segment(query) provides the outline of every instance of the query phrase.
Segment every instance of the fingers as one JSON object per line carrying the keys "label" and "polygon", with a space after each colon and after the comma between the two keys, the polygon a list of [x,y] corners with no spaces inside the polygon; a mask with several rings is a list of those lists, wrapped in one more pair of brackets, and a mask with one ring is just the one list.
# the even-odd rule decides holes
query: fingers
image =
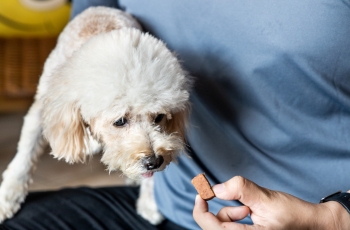
{"label": "fingers", "polygon": [[[219,229],[231,229],[240,230],[255,229],[254,226],[246,225],[244,225],[232,222],[231,220],[227,221],[222,221],[216,216],[208,211],[208,206],[207,202],[202,199],[199,195],[196,196],[195,205],[193,211],[193,215],[194,219],[196,222],[201,228],[202,229],[206,230]],[[230,214],[231,210],[223,210],[223,208],[220,215],[222,218],[226,218],[222,216],[225,216],[224,212],[228,212],[230,217],[234,218],[238,218],[242,217],[247,210],[239,208],[231,213]],[[248,212],[249,214],[249,210],[248,208]]]}
{"label": "fingers", "polygon": [[199,195],[197,195],[195,201],[195,205],[193,211],[193,216],[198,225],[203,229],[216,229],[215,227],[220,225],[220,221],[215,217],[215,215],[209,212],[208,211],[208,206],[207,202],[202,199]]}
{"label": "fingers", "polygon": [[221,199],[228,200],[238,200],[247,206],[250,207],[256,204],[260,203],[261,199],[267,198],[272,195],[272,191],[261,187],[250,181],[240,176],[236,176],[222,184],[214,185],[213,190],[216,196]]}
{"label": "fingers", "polygon": [[199,195],[196,195],[195,202],[195,204],[193,212],[195,214],[199,213],[203,213],[208,212],[208,205],[206,201],[205,203],[205,199],[204,201]]}
{"label": "fingers", "polygon": [[225,207],[220,210],[217,214],[216,217],[222,222],[229,222],[241,220],[243,219],[250,214],[250,209],[246,206],[240,206],[236,207]]}

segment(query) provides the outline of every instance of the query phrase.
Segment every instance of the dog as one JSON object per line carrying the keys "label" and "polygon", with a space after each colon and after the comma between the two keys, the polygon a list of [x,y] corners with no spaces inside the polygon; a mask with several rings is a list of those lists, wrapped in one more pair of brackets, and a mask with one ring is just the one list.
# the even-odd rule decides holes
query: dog
{"label": "dog", "polygon": [[70,21],[58,38],[57,44],[46,61],[39,82],[34,102],[25,117],[16,155],[3,174],[3,179],[0,189],[0,222],[12,217],[19,209],[26,196],[36,162],[46,146],[50,144],[52,156],[70,163],[83,163],[92,154],[103,152],[101,160],[109,171],[119,170],[128,177],[134,180],[140,180],[140,196],[137,202],[137,212],[152,224],[159,224],[164,217],[158,212],[153,193],[153,174],[166,168],[185,148],[184,136],[189,110],[189,98],[192,79],[182,67],[175,54],[169,51],[164,43],[147,33],[143,33],[140,24],[128,13],[115,9],[104,7],[90,7]]}

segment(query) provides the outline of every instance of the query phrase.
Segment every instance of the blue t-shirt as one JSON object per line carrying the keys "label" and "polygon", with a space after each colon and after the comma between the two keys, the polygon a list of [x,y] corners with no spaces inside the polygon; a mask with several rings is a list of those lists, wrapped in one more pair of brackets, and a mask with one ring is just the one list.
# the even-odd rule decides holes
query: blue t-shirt
{"label": "blue t-shirt", "polygon": [[[199,173],[205,172],[213,184],[223,182],[236,175],[241,175],[264,187],[289,193],[307,201],[318,203],[320,198],[338,190],[350,190],[350,81],[350,0],[312,0],[294,1],[259,0],[243,1],[234,0],[212,1],[194,0],[188,1],[140,0],[119,0],[119,6],[134,15],[141,22],[145,29],[164,41],[171,50],[175,51],[185,67],[197,80],[191,96],[192,110],[188,135],[188,142],[191,148],[189,152],[190,158],[186,156],[180,157],[178,164],[172,164],[164,172],[155,174],[155,188],[156,198],[160,211],[170,220],[189,229],[199,229],[192,217],[193,204],[196,192],[191,183],[191,179]],[[210,210],[215,213],[223,206],[237,204],[232,201],[226,202],[215,199],[209,202]]]}

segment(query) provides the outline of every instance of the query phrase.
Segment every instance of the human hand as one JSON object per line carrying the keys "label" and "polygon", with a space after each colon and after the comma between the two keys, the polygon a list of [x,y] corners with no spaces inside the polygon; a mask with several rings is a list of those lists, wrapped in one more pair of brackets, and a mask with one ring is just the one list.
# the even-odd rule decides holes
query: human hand
{"label": "human hand", "polygon": [[[208,204],[197,195],[193,212],[193,216],[198,225],[203,229],[274,229],[316,229],[320,230],[325,229],[350,229],[350,215],[339,203],[332,201],[320,204],[313,204],[302,200],[288,194],[267,189],[259,186],[243,177],[237,176],[224,183],[213,186],[214,192],[217,198],[225,200],[238,200],[246,206],[234,207],[224,207],[215,215],[212,213],[208,212]],[[249,213],[254,224],[252,225],[246,225],[235,222],[246,217]]]}

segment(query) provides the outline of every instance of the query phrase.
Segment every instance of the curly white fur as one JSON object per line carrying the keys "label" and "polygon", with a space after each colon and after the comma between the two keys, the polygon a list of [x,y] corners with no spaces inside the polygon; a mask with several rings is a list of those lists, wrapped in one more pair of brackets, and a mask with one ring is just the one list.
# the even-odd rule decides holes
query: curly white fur
{"label": "curly white fur", "polygon": [[[50,144],[53,156],[69,163],[84,162],[87,155],[103,150],[102,162],[107,165],[108,170],[120,170],[133,180],[151,176],[154,172],[163,170],[170,162],[175,160],[179,152],[184,149],[184,129],[188,110],[189,88],[192,81],[182,69],[176,57],[166,47],[164,43],[147,34],[141,32],[141,26],[128,14],[119,10],[102,7],[94,7],[86,10],[69,23],[59,37],[56,48],[52,51],[45,64],[34,103],[25,118],[17,153],[3,175],[3,181],[0,188],[0,222],[13,216],[25,199],[36,159],[42,154],[46,141]],[[147,182],[142,182],[141,195],[138,204],[138,212],[152,223],[157,225],[163,218],[157,211],[154,200],[152,179],[148,178]],[[121,126],[115,124],[120,118],[124,122]],[[148,163],[149,159],[159,159],[154,163]]]}

